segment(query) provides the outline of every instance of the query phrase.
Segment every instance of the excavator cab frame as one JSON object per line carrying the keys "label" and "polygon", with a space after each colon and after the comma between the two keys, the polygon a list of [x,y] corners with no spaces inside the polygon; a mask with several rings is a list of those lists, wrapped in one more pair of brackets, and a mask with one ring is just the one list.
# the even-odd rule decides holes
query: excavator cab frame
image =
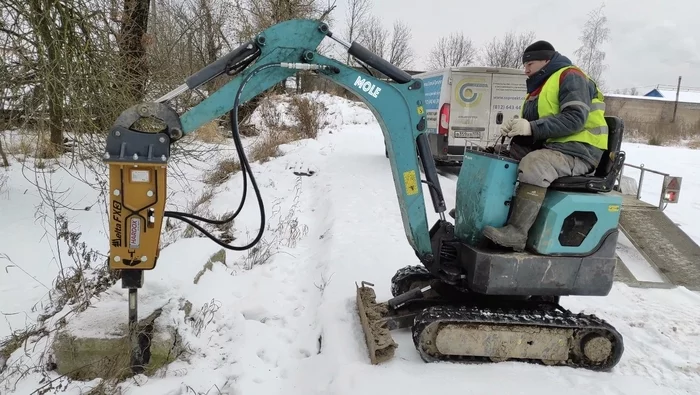
{"label": "excavator cab frame", "polygon": [[[238,107],[301,70],[309,70],[345,88],[365,103],[375,116],[383,132],[405,234],[421,265],[400,270],[392,280],[394,298],[384,303],[374,302],[374,291],[365,284],[357,289],[358,309],[373,364],[392,357],[396,346],[388,333],[391,329],[410,326],[414,329],[414,342],[424,360],[465,360],[505,357],[491,350],[453,342],[457,356],[450,356],[439,345],[446,342],[441,335],[459,337],[459,331],[450,333],[450,321],[437,319],[456,315],[445,309],[454,308],[473,318],[451,324],[473,326],[470,336],[487,341],[490,334],[502,342],[538,341],[538,346],[506,353],[506,357],[605,369],[617,363],[621,349],[621,336],[604,324],[589,317],[587,328],[580,325],[557,305],[543,310],[544,299],[522,298],[522,292],[515,292],[514,298],[480,294],[464,287],[467,271],[451,267],[451,243],[457,242],[452,224],[445,219],[446,205],[427,138],[423,83],[355,42],[349,43],[335,36],[327,24],[319,21],[296,19],[274,25],[186,79],[182,85],[153,102],[138,104],[124,111],[116,120],[107,137],[104,161],[109,167],[110,207],[110,269],[121,271],[122,288],[129,288],[129,324],[132,329],[132,364],[136,373],[144,365],[137,337],[137,290],[143,286],[143,271],[155,269],[159,255],[162,223],[166,216],[186,222],[226,249],[239,251],[251,248],[261,239],[265,226],[265,214],[259,190],[244,151],[238,131]],[[216,221],[187,213],[166,211],[167,170],[172,144],[206,123],[226,114],[230,115],[234,142],[240,158],[244,181],[242,203],[230,218]],[[221,223],[233,220],[241,210],[247,189],[246,177],[249,177],[260,206],[260,228],[257,236],[247,245],[235,246],[217,239],[196,222]],[[363,73],[318,53],[317,46],[328,37],[343,45],[352,56],[388,77],[389,81]],[[170,100],[225,74],[234,76],[229,82],[181,115],[168,104]],[[556,316],[556,310],[567,323],[547,322],[533,328],[545,333],[539,337],[523,336],[528,331],[509,322],[519,317]],[[427,185],[438,220],[432,227],[428,223],[423,183]],[[155,119],[164,125],[157,133],[139,130],[137,124],[145,118]],[[485,309],[509,308],[510,315],[501,317],[492,312],[486,315]],[[459,188],[472,189],[472,180],[460,175]],[[478,320],[486,316],[503,318],[503,322]],[[585,352],[591,343],[595,346],[592,352]],[[424,280],[431,285],[415,287]],[[426,180],[420,179],[422,169]]]}

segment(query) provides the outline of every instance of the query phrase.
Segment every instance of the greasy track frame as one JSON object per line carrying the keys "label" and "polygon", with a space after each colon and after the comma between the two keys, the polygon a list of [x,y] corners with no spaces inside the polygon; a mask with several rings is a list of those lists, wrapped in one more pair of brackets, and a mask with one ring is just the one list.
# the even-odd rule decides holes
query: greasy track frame
{"label": "greasy track frame", "polygon": [[[356,286],[356,297],[358,312],[372,364],[379,364],[392,359],[398,346],[394,341],[390,331],[411,327],[414,344],[424,362],[494,363],[506,360],[587,369],[595,371],[609,371],[620,361],[624,348],[623,338],[615,328],[595,315],[575,314],[552,302],[501,299],[472,294],[475,298],[471,301],[446,300],[440,297],[411,300],[397,310],[391,309],[386,302],[377,303],[373,284],[363,281],[360,286]],[[505,345],[509,343],[518,347],[505,351],[491,345],[466,347],[481,355],[453,355],[440,353],[436,340],[439,336],[439,331],[456,325],[472,332],[487,327],[495,330],[489,341]],[[498,331],[507,334],[504,338],[498,339]],[[546,333],[538,338],[531,333]],[[516,339],[518,332],[522,334],[521,338]],[[531,344],[534,339],[539,344]],[[554,354],[552,347],[558,348]],[[391,284],[398,290],[397,284]],[[540,354],[533,358],[533,353]],[[556,353],[558,358],[552,359]],[[459,336],[467,337],[466,333]]]}

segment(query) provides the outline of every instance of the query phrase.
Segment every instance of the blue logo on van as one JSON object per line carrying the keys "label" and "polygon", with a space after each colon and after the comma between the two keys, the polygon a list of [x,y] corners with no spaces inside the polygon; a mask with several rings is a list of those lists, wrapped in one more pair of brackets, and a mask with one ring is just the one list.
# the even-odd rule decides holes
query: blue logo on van
{"label": "blue logo on van", "polygon": [[462,80],[457,84],[456,91],[456,98],[459,104],[465,107],[470,107],[477,106],[480,102],[484,94],[488,90],[489,86],[485,78],[473,77],[469,77]]}
{"label": "blue logo on van", "polygon": [[437,110],[439,106],[440,100],[440,94],[442,89],[443,75],[436,76],[423,79],[425,100],[424,106],[426,110]]}

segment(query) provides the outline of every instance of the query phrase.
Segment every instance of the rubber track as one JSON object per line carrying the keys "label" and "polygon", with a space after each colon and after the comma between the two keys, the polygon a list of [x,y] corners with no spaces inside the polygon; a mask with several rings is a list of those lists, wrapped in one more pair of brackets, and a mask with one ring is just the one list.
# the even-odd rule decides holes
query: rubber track
{"label": "rubber track", "polygon": [[[512,325],[520,325],[570,329],[574,329],[574,334],[569,352],[569,358],[565,361],[557,361],[554,365],[563,365],[575,368],[583,368],[598,371],[608,371],[617,364],[621,358],[624,348],[622,337],[616,329],[603,320],[593,315],[575,314],[563,309],[531,309],[503,308],[493,309],[474,307],[433,306],[424,310],[416,316],[412,332],[414,344],[425,362],[437,362],[435,361],[494,363],[489,357],[461,356],[440,356],[430,355],[420,347],[420,337],[424,329],[430,324],[438,321],[446,323],[491,324],[507,326]],[[576,352],[575,338],[583,332],[593,332],[605,335],[612,343],[611,357],[600,363],[594,363],[581,354]],[[510,360],[543,364],[541,360],[528,360],[514,358]]]}
{"label": "rubber track", "polygon": [[401,292],[399,288],[403,280],[407,278],[412,276],[416,276],[416,279],[425,280],[429,280],[435,278],[424,266],[420,265],[414,265],[412,266],[407,266],[400,269],[394,275],[391,280],[391,288],[392,296],[398,296]]}

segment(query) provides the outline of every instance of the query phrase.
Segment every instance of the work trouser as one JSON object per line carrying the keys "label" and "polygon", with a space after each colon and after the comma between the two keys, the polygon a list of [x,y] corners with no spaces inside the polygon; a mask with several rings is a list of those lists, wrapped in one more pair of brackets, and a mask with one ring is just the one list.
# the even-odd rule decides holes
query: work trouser
{"label": "work trouser", "polygon": [[510,157],[520,161],[518,181],[524,183],[546,188],[556,179],[561,177],[585,175],[591,173],[594,169],[591,165],[585,162],[580,158],[554,150],[543,147],[542,143],[536,144],[529,144],[528,138],[522,139],[517,136],[511,141],[510,150]]}

